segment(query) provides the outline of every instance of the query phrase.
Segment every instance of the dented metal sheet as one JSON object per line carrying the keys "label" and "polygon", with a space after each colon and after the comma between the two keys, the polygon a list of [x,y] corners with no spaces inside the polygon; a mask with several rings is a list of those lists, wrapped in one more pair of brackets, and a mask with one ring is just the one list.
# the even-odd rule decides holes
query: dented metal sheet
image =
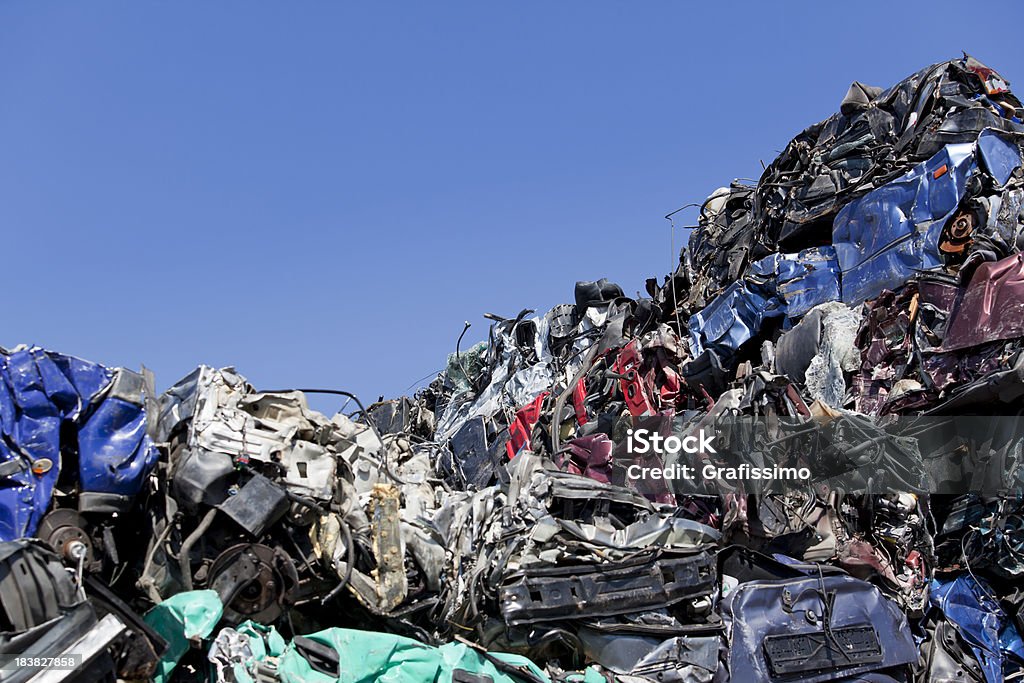
{"label": "dented metal sheet", "polygon": [[808,249],[795,254],[774,254],[752,264],[746,278],[731,285],[705,308],[690,318],[691,353],[698,356],[706,347],[735,352],[742,345],[759,334],[765,319],[783,316],[795,319],[801,317],[816,305],[840,299],[837,259],[831,246]]}
{"label": "dented metal sheet", "polygon": [[122,369],[112,370],[87,361],[33,347],[0,354],[0,428],[4,437],[0,442],[0,540],[10,540],[33,535],[48,506],[62,468],[62,458],[74,453],[79,471],[71,476],[82,484],[76,494],[79,510],[112,513],[125,511],[143,485],[159,454],[146,432],[145,399],[141,375]]}
{"label": "dented metal sheet", "polygon": [[[202,366],[161,399],[161,424],[163,438],[168,438],[179,425],[188,429],[178,469],[187,472],[199,470],[211,473],[210,468],[230,470],[238,463],[276,463],[283,467],[283,480],[286,486],[298,494],[324,500],[332,496],[336,459],[330,451],[338,446],[342,439],[336,428],[323,416],[309,409],[304,395],[300,392],[266,394],[255,392],[240,375],[230,370],[217,370]],[[201,482],[206,478],[197,472]]]}
{"label": "dented metal sheet", "polygon": [[[966,194],[969,182],[978,170],[978,148],[976,144],[962,143],[948,146],[903,176],[849,204],[835,217],[833,238],[842,274],[843,302],[857,304],[874,297],[884,289],[896,288],[919,272],[937,269],[943,265],[939,247],[941,232]],[[984,139],[990,156],[997,157],[999,177],[1008,177],[1006,170],[1020,165],[1020,152],[1013,144],[988,140],[988,136],[997,137],[995,133],[985,132],[979,140]]]}
{"label": "dented metal sheet", "polygon": [[744,582],[728,593],[722,606],[730,643],[728,666],[732,680],[774,680],[790,678],[813,682],[837,680],[864,673],[908,665],[917,660],[917,651],[905,616],[872,585],[846,576],[811,576],[789,580]]}
{"label": "dented metal sheet", "polygon": [[953,351],[1000,340],[1024,337],[1024,255],[1017,254],[1000,261],[981,264],[975,271],[950,319],[942,347],[943,351]]}

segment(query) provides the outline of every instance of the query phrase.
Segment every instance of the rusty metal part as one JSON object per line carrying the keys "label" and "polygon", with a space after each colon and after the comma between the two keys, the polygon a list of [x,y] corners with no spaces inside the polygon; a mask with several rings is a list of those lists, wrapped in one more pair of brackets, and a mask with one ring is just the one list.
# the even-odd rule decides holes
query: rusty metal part
{"label": "rusty metal part", "polygon": [[282,551],[260,544],[243,544],[230,547],[219,555],[210,567],[208,586],[219,594],[225,605],[224,619],[236,623],[248,618],[265,624],[276,620],[290,603],[293,591],[298,583],[297,571],[291,559]]}
{"label": "rusty metal part", "polygon": [[378,569],[374,571],[380,610],[389,611],[397,607],[407,595],[408,587],[404,564],[404,543],[401,531],[400,508],[400,497],[398,488],[391,484],[375,484],[371,493],[370,508],[372,543]]}
{"label": "rusty metal part", "polygon": [[95,559],[92,542],[85,530],[86,523],[83,517],[75,510],[68,508],[60,508],[52,511],[41,520],[38,530],[37,535],[61,555],[65,562],[77,565],[80,553],[84,545],[86,567],[92,565]]}
{"label": "rusty metal part", "polygon": [[940,251],[949,254],[962,254],[972,241],[977,222],[977,216],[973,210],[959,209],[953,216],[943,230],[939,244]]}

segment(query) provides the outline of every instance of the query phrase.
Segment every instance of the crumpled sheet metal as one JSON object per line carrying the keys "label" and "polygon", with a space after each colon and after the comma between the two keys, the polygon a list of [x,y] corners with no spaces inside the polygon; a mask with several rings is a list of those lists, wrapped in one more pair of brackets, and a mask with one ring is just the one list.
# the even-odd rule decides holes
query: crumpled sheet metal
{"label": "crumpled sheet metal", "polygon": [[781,335],[775,345],[774,364],[776,371],[804,383],[808,398],[820,401],[833,408],[842,408],[845,403],[847,388],[846,377],[860,367],[860,353],[856,346],[856,337],[860,322],[860,316],[840,302],[828,302],[815,307],[795,326]]}
{"label": "crumpled sheet metal", "polygon": [[941,347],[943,351],[954,351],[994,341],[1024,337],[1024,255],[1016,254],[1000,261],[981,264],[975,271],[950,319],[947,331]]}
{"label": "crumpled sheet metal", "polygon": [[840,296],[838,274],[839,270],[833,249],[829,246],[804,250],[796,254],[774,254],[754,263],[745,279],[731,285],[705,308],[691,317],[689,322],[691,352],[695,357],[709,347],[734,351],[747,341],[758,335],[765,318],[784,316],[798,318],[815,306],[828,301],[838,300]]}
{"label": "crumpled sheet metal", "polygon": [[764,318],[782,315],[777,302],[760,292],[753,291],[741,283],[733,283],[706,308],[692,316],[689,322],[691,354],[697,356],[704,352],[705,348],[713,346],[729,351],[738,350],[740,346],[759,333]]}
{"label": "crumpled sheet metal", "polygon": [[[964,575],[949,582],[934,582],[932,590],[932,602],[969,644],[980,664],[987,683],[996,683],[1002,680],[1002,649],[1000,638],[1005,630],[1012,630],[1008,643],[1017,635],[1014,626],[1006,623],[1006,616],[992,596],[989,588],[977,581],[970,575]],[[1024,653],[1019,650],[1015,653],[1020,656]]]}
{"label": "crumpled sheet metal", "polygon": [[[555,470],[537,455],[524,453],[514,460],[508,494],[510,511],[506,526],[522,528],[522,536],[514,542],[523,545],[525,551],[509,567],[514,569],[536,562],[548,564],[574,559],[622,559],[646,548],[693,550],[714,544],[720,537],[719,531],[708,525],[677,515],[673,507],[653,503],[637,493],[622,487]],[[616,525],[599,513],[591,520],[564,518],[564,505],[574,503],[583,504],[596,500],[609,501],[623,507]]]}
{"label": "crumpled sheet metal", "polygon": [[[0,355],[0,428],[4,437],[0,442],[0,539],[5,541],[33,535],[50,502],[62,465],[61,448],[77,447],[78,467],[77,479],[82,482],[79,506],[85,510],[92,506],[109,511],[125,510],[127,504],[141,489],[159,454],[147,434],[142,376],[123,369],[111,370],[97,364],[34,347],[22,348]],[[68,433],[77,435],[72,447],[62,441]]]}
{"label": "crumpled sheet metal", "polygon": [[[754,243],[755,238],[750,210],[753,188],[736,182],[729,187],[719,188],[708,197],[700,208],[698,227],[692,231],[686,248],[681,256],[681,266],[684,272],[695,271],[686,283],[686,303],[693,307],[702,308],[728,285],[740,278],[752,259],[760,258],[768,252]],[[674,306],[680,302],[673,301]]]}
{"label": "crumpled sheet metal", "polygon": [[991,592],[991,588],[969,575],[962,575],[951,581],[943,582],[937,580],[932,584],[931,601],[953,625],[970,646],[975,658],[979,661],[988,683],[997,683],[1003,680],[1003,660],[1008,653],[1024,663],[1024,646],[1013,622],[1009,621]]}
{"label": "crumpled sheet metal", "polygon": [[169,441],[172,431],[179,425],[185,425],[187,433],[181,467],[187,467],[187,460],[217,459],[225,463],[278,462],[285,467],[284,481],[291,490],[323,501],[333,496],[336,461],[329,450],[341,443],[336,426],[320,414],[310,410],[301,392],[266,394],[254,392],[243,377],[229,369],[217,370],[203,366],[162,396],[160,402],[162,438]]}
{"label": "crumpled sheet metal", "polygon": [[579,634],[588,657],[624,680],[655,680],[661,683],[710,683],[718,670],[721,639],[717,636],[677,636],[665,640],[647,635],[635,634],[605,633],[591,628],[581,628]]}
{"label": "crumpled sheet metal", "polygon": [[794,319],[802,316],[815,306],[826,302],[839,300],[839,268],[835,251],[832,247],[816,247],[803,250],[795,254],[773,254],[753,264],[751,270],[752,276],[772,279],[776,284],[777,292],[784,305],[783,311],[786,316]]}
{"label": "crumpled sheet metal", "polygon": [[574,474],[578,474],[602,483],[610,483],[612,475],[612,452],[615,444],[603,432],[571,440],[566,444],[564,453],[555,456],[555,463],[563,470]]}
{"label": "crumpled sheet metal", "polygon": [[[542,359],[550,357],[548,336],[549,322],[545,316],[522,317],[517,324],[496,325],[492,331],[498,343],[487,344],[487,352],[498,354],[495,369],[486,388],[478,394],[466,391],[458,391],[446,408],[438,417],[437,433],[444,438],[451,438],[463,422],[474,417],[490,417],[499,411],[503,405],[524,405],[550,386],[553,381],[548,363],[543,361],[530,363],[527,359]],[[533,333],[529,338],[516,338],[516,329],[530,329]],[[460,366],[458,374],[463,373]]]}
{"label": "crumpled sheet metal", "polygon": [[842,273],[843,302],[856,305],[875,296],[883,290],[900,286],[918,272],[936,269],[943,265],[939,245],[941,231],[964,197],[969,181],[978,169],[979,157],[999,175],[995,179],[1001,186],[1009,177],[1009,172],[1020,165],[1020,152],[1016,145],[989,131],[984,131],[976,144],[961,143],[950,145],[903,176],[846,205],[836,217],[833,229],[833,239]]}
{"label": "crumpled sheet metal", "polygon": [[[820,240],[828,232],[835,214],[846,205],[909,170],[914,165],[936,154],[945,145],[975,141],[985,128],[1014,133],[1024,130],[1019,116],[1020,102],[1008,91],[997,93],[987,92],[972,57],[961,58],[928,66],[870,99],[867,104],[844,101],[847,108],[799,133],[762,175],[753,194],[751,223],[755,242],[769,251],[791,248],[789,244]],[[861,90],[867,98],[874,92],[874,88]],[[992,71],[982,65],[979,71]]]}

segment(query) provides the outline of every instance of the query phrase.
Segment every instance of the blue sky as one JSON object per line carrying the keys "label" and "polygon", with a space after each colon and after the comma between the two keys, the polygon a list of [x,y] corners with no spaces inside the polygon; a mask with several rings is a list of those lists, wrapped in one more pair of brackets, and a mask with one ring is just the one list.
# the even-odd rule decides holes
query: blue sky
{"label": "blue sky", "polygon": [[365,398],[396,394],[442,366],[466,320],[473,322],[466,343],[486,337],[485,311],[507,315],[571,300],[575,280],[609,277],[633,294],[675,266],[666,213],[738,177],[755,177],[796,132],[835,111],[851,80],[886,86],[930,63],[970,52],[1024,89],[1024,53],[1018,45],[1024,11],[1018,3],[847,4],[833,9],[824,3],[544,2],[271,3],[267,2],[7,2],[0,3],[0,207],[6,287],[0,346],[31,343],[112,365],[150,366],[163,389],[198,364],[234,365],[260,388],[311,386],[349,389]]}

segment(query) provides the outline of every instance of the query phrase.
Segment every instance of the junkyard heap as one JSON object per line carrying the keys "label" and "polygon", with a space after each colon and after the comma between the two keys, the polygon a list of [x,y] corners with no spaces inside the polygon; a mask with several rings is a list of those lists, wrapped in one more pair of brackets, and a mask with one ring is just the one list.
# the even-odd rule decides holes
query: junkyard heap
{"label": "junkyard heap", "polygon": [[[329,418],[308,408],[304,391],[258,391],[233,369],[201,367],[158,396],[152,377],[28,346],[0,353],[0,680],[392,681],[997,681],[1024,677],[1024,253],[1024,124],[1019,103],[998,73],[967,56],[928,67],[886,90],[854,82],[835,115],[797,134],[754,187],[736,182],[706,199],[675,273],[647,281],[647,298],[632,299],[607,280],[576,283],[574,303],[492,319],[488,340],[452,354],[438,379],[416,395],[364,406],[353,396],[354,412]],[[639,453],[628,446],[630,429],[668,436],[714,435],[714,450]],[[677,471],[804,470],[807,479],[636,476]],[[64,654],[74,665],[43,671],[30,659]]]}

